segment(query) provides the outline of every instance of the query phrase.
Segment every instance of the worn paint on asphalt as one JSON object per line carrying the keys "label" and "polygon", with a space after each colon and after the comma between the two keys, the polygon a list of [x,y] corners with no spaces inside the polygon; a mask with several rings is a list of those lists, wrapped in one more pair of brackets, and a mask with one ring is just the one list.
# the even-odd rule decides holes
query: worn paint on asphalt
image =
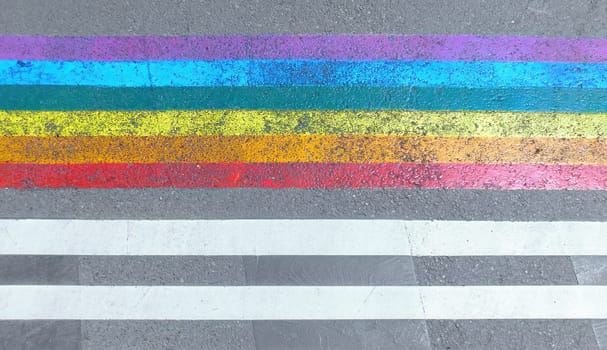
{"label": "worn paint on asphalt", "polygon": [[108,111],[94,111],[0,111],[0,135],[7,136],[172,136],[217,135],[233,136],[242,135],[321,135],[325,134],[346,135],[365,135],[369,134],[410,136],[415,135],[473,137],[544,137],[567,138],[597,138],[607,136],[607,113],[529,113],[496,111],[488,112],[456,111],[412,111],[404,110],[370,111],[361,110],[327,111],[310,110],[298,111],[250,110]]}
{"label": "worn paint on asphalt", "polygon": [[355,164],[349,163],[336,164],[318,163],[209,163],[95,164],[0,164],[0,186],[19,189],[54,188],[172,188],[216,188],[263,188],[350,189],[373,188],[514,190],[607,190],[607,167],[602,166],[505,164],[499,165],[469,164],[422,164],[400,163]]}
{"label": "worn paint on asphalt", "polygon": [[6,36],[0,37],[0,59],[125,61],[134,60],[184,60],[188,59],[205,60],[232,59],[323,59],[345,60],[349,59],[364,60],[459,60],[466,61],[485,60],[508,61],[571,62],[607,62],[607,40],[603,38],[574,38],[450,35],[364,35],[267,35],[249,36],[243,35],[221,36],[146,36],[138,37],[120,36],[116,37],[92,36],[84,37]]}

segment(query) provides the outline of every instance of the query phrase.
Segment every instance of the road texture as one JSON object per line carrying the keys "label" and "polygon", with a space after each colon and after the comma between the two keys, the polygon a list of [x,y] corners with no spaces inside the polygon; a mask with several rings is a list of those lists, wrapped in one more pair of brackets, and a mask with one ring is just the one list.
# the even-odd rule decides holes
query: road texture
{"label": "road texture", "polygon": [[[466,34],[581,37],[607,37],[607,3],[593,0],[569,1],[290,1],[116,1],[0,0],[0,34],[84,35],[172,35],[314,33]],[[605,221],[607,217],[607,191],[534,190],[358,189],[166,189],[0,189],[0,217],[5,219],[24,218],[59,219],[338,219],[469,220],[513,221]],[[525,256],[461,257],[357,256],[350,257],[238,256],[151,257],[101,256],[24,256],[0,256],[0,284],[115,285],[175,285],[179,286],[242,285],[395,285],[399,286],[516,285],[600,285],[607,281],[604,269],[607,259],[601,257]],[[607,349],[607,323],[597,320],[514,320],[407,320],[141,321],[0,321],[0,349],[260,349]]]}

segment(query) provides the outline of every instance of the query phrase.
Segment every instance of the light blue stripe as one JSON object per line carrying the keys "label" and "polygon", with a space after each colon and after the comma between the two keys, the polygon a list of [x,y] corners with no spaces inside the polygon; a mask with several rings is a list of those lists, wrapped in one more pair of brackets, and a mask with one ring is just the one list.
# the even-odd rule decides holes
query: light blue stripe
{"label": "light blue stripe", "polygon": [[552,87],[559,88],[607,88],[607,64],[578,63],[501,62],[381,61],[276,60],[173,61],[102,62],[84,61],[30,61],[0,60],[0,85],[47,85],[129,87],[161,86],[166,87],[232,87],[255,86],[277,87],[286,86],[316,86],[339,87],[357,86],[378,87],[441,87],[496,88]]}

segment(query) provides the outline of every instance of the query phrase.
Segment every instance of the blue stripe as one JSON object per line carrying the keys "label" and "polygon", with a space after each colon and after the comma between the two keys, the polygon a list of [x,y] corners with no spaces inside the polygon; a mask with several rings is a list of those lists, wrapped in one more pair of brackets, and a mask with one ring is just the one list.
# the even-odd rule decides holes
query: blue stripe
{"label": "blue stripe", "polygon": [[53,85],[119,87],[143,87],[147,86],[168,87],[239,87],[252,86],[281,87],[285,86],[370,87],[453,87],[476,88],[517,88],[540,87],[571,88],[607,88],[607,64],[579,63],[503,62],[381,61],[276,60],[173,61],[98,62],[90,61],[30,61],[0,60],[0,85]]}

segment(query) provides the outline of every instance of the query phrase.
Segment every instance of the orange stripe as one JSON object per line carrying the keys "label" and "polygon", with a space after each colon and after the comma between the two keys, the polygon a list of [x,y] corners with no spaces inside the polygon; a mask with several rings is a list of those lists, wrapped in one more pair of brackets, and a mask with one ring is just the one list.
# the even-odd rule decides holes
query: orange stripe
{"label": "orange stripe", "polygon": [[150,137],[20,137],[0,137],[0,162],[49,164],[58,163],[141,163],[164,162],[278,162],[383,163],[406,162],[469,163],[529,163],[552,164],[586,164],[607,165],[607,139],[509,138],[468,138],[421,136],[417,137],[397,136],[280,135],[258,136],[195,136],[173,137],[156,136]]}

